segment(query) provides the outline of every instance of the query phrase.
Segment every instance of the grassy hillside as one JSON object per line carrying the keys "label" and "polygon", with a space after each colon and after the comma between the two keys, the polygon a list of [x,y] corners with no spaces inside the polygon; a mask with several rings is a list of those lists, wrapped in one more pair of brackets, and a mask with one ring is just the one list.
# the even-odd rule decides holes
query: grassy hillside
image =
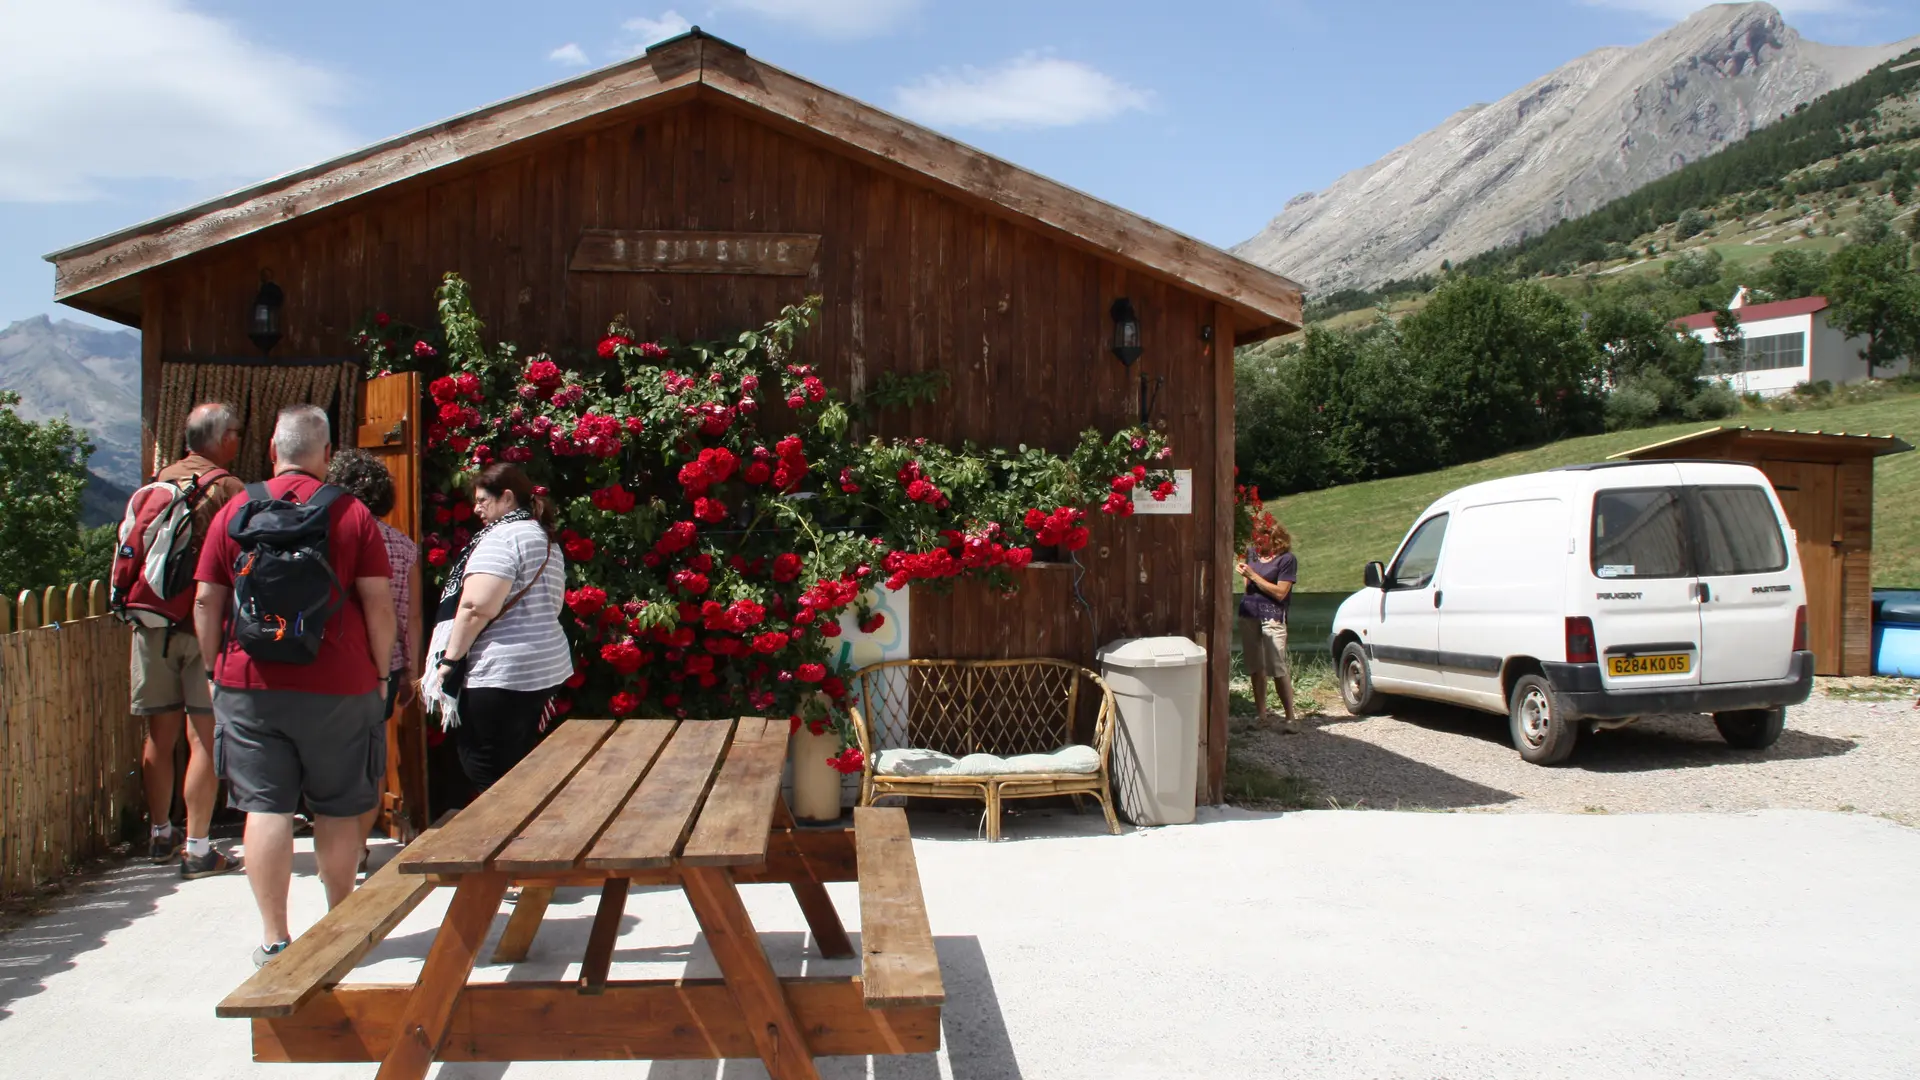
{"label": "grassy hillside", "polygon": [[[1358,588],[1365,562],[1389,559],[1418,512],[1449,491],[1472,483],[1572,464],[1603,460],[1613,454],[1714,426],[1695,422],[1573,439],[1436,472],[1339,487],[1271,500],[1267,506],[1292,532],[1302,571],[1298,588],[1304,592],[1347,592]],[[1877,463],[1874,580],[1878,586],[1920,588],[1920,452],[1885,457]],[[1920,393],[1905,393],[1865,402],[1783,413],[1760,409],[1724,423],[1788,429],[1895,435],[1920,446]]]}

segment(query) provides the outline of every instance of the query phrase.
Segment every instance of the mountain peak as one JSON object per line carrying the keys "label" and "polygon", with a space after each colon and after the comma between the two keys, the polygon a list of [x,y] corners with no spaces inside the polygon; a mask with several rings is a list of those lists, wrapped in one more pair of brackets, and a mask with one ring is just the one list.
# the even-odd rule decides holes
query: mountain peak
{"label": "mountain peak", "polygon": [[1597,48],[1485,107],[1469,106],[1374,164],[1349,172],[1325,190],[1293,198],[1260,233],[1235,248],[1236,253],[1300,281],[1315,292],[1368,286],[1435,272],[1444,259],[1456,261],[1514,242],[1597,208],[1720,148],[1913,47],[1914,41],[1872,47],[1836,47],[1807,42],[1770,3],[1711,4],[1638,46]]}

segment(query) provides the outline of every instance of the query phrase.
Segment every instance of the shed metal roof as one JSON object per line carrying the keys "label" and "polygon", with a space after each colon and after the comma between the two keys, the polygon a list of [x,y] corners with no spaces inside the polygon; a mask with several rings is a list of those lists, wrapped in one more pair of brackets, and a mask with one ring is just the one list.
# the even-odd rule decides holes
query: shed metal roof
{"label": "shed metal roof", "polygon": [[1861,433],[1834,432],[1724,425],[1718,426],[1611,455],[1609,461],[1675,457],[1678,450],[1684,448],[1695,453],[1716,442],[1773,444],[1783,447],[1796,447],[1834,457],[1876,457],[1912,451],[1915,447],[1896,436]]}

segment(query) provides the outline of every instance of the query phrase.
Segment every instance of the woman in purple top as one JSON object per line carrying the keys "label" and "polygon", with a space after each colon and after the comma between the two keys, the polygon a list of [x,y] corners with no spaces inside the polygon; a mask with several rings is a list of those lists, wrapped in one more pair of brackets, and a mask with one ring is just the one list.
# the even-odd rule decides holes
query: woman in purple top
{"label": "woman in purple top", "polygon": [[1266,683],[1269,676],[1274,680],[1285,714],[1285,731],[1290,734],[1298,731],[1290,675],[1287,622],[1291,590],[1297,579],[1297,558],[1291,551],[1291,534],[1270,515],[1263,513],[1255,524],[1251,549],[1235,568],[1247,583],[1238,611],[1243,660],[1251,678],[1255,705],[1262,725],[1272,722],[1267,707]]}

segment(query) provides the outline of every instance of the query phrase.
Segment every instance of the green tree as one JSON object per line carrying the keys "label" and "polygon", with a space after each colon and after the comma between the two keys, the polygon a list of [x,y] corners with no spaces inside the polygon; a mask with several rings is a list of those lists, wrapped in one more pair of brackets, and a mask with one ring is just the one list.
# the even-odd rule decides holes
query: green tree
{"label": "green tree", "polygon": [[79,558],[81,496],[87,480],[86,464],[93,448],[82,431],[61,418],[35,423],[18,416],[19,394],[0,390],[0,595],[11,596],[23,589],[58,584]]}
{"label": "green tree", "polygon": [[1706,248],[1684,253],[1669,262],[1663,272],[1669,284],[1680,289],[1699,289],[1719,283],[1724,270],[1724,258],[1719,252],[1710,248]]}
{"label": "green tree", "polygon": [[1877,201],[1871,201],[1864,205],[1849,231],[1851,243],[1867,245],[1879,245],[1887,243],[1893,236],[1891,225],[1892,213],[1885,205]]}
{"label": "green tree", "polygon": [[1712,219],[1697,208],[1689,208],[1681,213],[1676,223],[1675,239],[1684,241],[1705,231],[1712,224]]}
{"label": "green tree", "polygon": [[1715,374],[1727,374],[1744,371],[1745,336],[1740,318],[1730,306],[1722,305],[1713,310],[1713,322],[1717,337],[1717,362],[1715,366]]}
{"label": "green tree", "polygon": [[1755,285],[1775,300],[1796,299],[1816,295],[1824,289],[1828,272],[1828,259],[1822,252],[1790,249],[1778,250],[1770,257],[1766,266],[1758,275]]}
{"label": "green tree", "polygon": [[1484,278],[1456,277],[1438,288],[1426,308],[1404,320],[1401,329],[1408,356],[1427,392],[1425,411],[1445,463],[1479,459],[1515,447],[1600,429],[1599,353],[1581,329],[1579,312],[1565,299],[1535,283],[1507,284]]}
{"label": "green tree", "polygon": [[1877,367],[1920,352],[1920,276],[1910,270],[1904,244],[1890,242],[1879,244],[1852,244],[1832,257],[1827,292],[1831,306],[1827,321],[1850,337],[1864,337],[1867,343],[1859,352],[1872,378]]}

